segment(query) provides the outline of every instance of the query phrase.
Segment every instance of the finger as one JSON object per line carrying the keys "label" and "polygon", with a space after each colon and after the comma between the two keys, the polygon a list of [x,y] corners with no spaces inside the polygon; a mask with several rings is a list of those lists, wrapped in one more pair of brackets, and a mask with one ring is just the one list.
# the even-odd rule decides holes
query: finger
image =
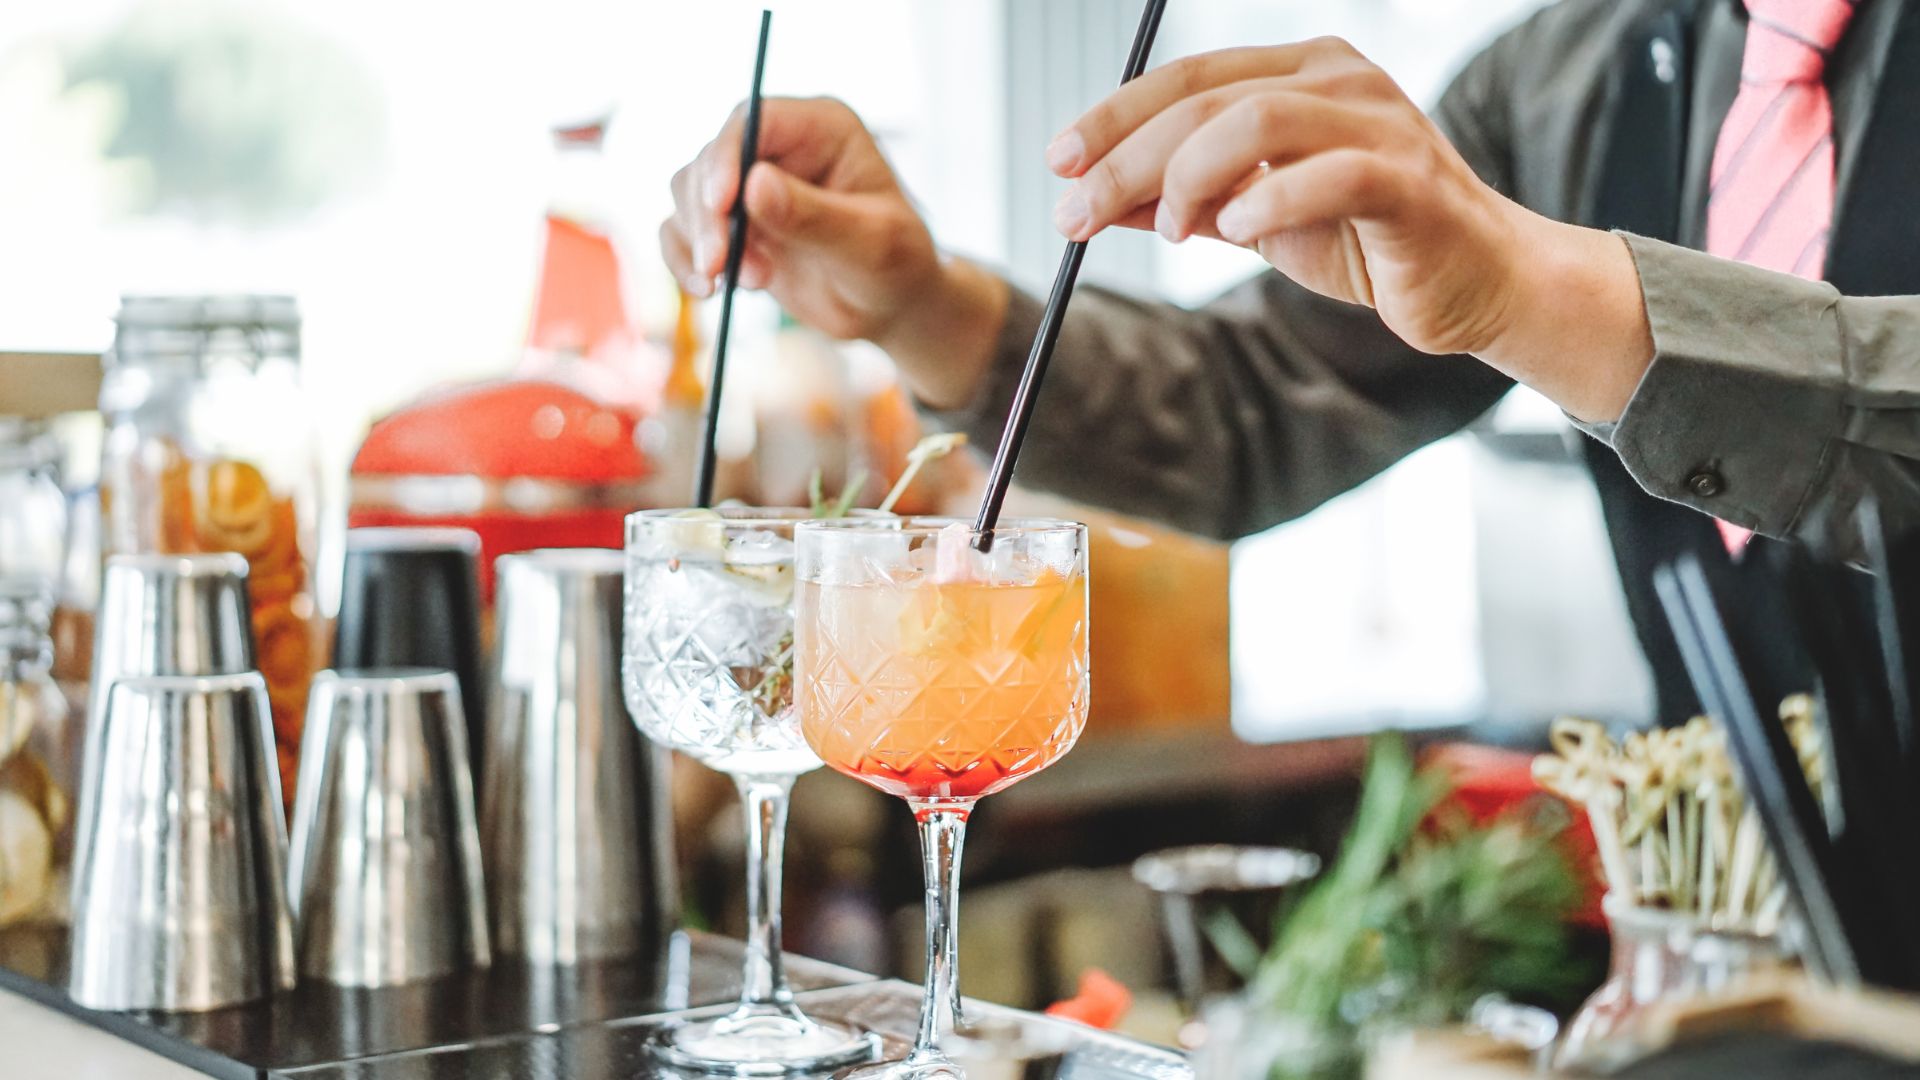
{"label": "finger", "polygon": [[1269,84],[1268,80],[1247,80],[1181,99],[1140,125],[1108,153],[1088,167],[1055,208],[1055,227],[1071,240],[1084,240],[1129,212],[1159,197],[1165,169],[1171,156],[1197,128],[1241,98]]}
{"label": "finger", "polygon": [[1291,89],[1269,89],[1244,96],[1198,128],[1170,155],[1162,182],[1160,224],[1168,239],[1182,240],[1199,220],[1226,201],[1261,165],[1279,166],[1313,155],[1343,148],[1369,149],[1378,143],[1385,123],[1377,110]]}
{"label": "finger", "polygon": [[[1157,230],[1155,217],[1158,204],[1157,200],[1132,210],[1112,223],[1110,227],[1132,229],[1149,232]],[[1210,221],[1206,221],[1192,232],[1192,236],[1217,240],[1221,238]]]}
{"label": "finger", "polygon": [[676,209],[688,234],[696,270],[709,276],[719,273],[726,259],[728,215],[737,192],[741,133],[743,129],[745,104],[735,108],[717,134],[675,178]]}
{"label": "finger", "polygon": [[674,173],[670,184],[674,206],[672,221],[677,225],[688,251],[690,269],[709,278],[716,270],[723,245],[710,243],[712,230],[707,220],[711,215],[697,191],[698,177],[698,158]]}
{"label": "finger", "polygon": [[662,256],[674,278],[687,293],[696,297],[705,297],[711,293],[712,276],[700,273],[694,269],[691,248],[684,229],[677,217],[669,217],[660,225],[659,236]]}
{"label": "finger", "polygon": [[1248,245],[1276,233],[1340,220],[1377,219],[1391,215],[1405,202],[1407,186],[1401,174],[1382,155],[1358,149],[1339,149],[1309,157],[1274,170],[1227,203],[1220,211],[1215,222],[1220,236],[1232,243]]}
{"label": "finger", "polygon": [[[737,105],[717,135],[676,180],[676,202],[687,221],[696,268],[710,274],[718,273],[726,260],[728,217],[740,189],[740,153],[748,105]],[[772,162],[795,175],[818,183],[839,157],[851,132],[859,127],[859,120],[845,104],[831,98],[764,98],[762,103],[756,159]]]}
{"label": "finger", "polygon": [[755,164],[748,181],[746,205],[752,225],[785,246],[812,245],[839,251],[856,249],[870,238],[879,223],[872,197],[832,191],[803,181],[768,161]]}
{"label": "finger", "polygon": [[757,238],[750,237],[748,249],[743,257],[740,272],[740,286],[750,289],[765,289],[773,278],[774,264],[766,249],[769,245]]}
{"label": "finger", "polygon": [[[796,176],[818,184],[839,157],[851,133],[860,128],[860,121],[848,106],[834,98],[763,98],[755,159],[773,162]],[[718,134],[699,155],[695,166],[701,203],[721,217],[730,210],[740,184],[740,159],[747,104],[737,105]]]}
{"label": "finger", "polygon": [[1111,223],[1113,227],[1134,229],[1151,232],[1154,228],[1154,218],[1158,200],[1132,209]]}
{"label": "finger", "polygon": [[1229,49],[1181,58],[1146,73],[1124,85],[1081,116],[1050,143],[1046,153],[1047,164],[1060,176],[1076,177],[1107,154],[1138,127],[1179,100],[1238,81],[1260,77],[1292,74],[1324,47],[1319,41],[1310,43]]}

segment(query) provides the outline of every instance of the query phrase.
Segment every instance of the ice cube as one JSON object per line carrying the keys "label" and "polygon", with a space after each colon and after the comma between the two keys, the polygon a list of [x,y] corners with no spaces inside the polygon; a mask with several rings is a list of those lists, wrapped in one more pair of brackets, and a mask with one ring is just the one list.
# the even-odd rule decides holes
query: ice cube
{"label": "ice cube", "polygon": [[972,532],[964,523],[955,522],[939,530],[935,538],[935,579],[942,584],[975,580],[984,576],[971,542]]}
{"label": "ice cube", "polygon": [[818,565],[818,580],[825,584],[840,585],[894,583],[912,572],[907,537],[895,530],[848,530],[838,533]]}
{"label": "ice cube", "polygon": [[772,531],[754,530],[739,534],[728,541],[726,548],[726,561],[731,565],[754,564],[779,561],[791,561],[794,554],[794,543]]}

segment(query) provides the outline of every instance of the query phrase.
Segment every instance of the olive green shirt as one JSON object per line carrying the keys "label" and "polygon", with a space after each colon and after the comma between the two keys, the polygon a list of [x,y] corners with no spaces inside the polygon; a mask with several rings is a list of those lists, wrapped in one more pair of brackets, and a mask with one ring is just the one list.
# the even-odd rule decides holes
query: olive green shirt
{"label": "olive green shirt", "polygon": [[[1021,483],[1224,539],[1246,535],[1299,516],[1476,419],[1512,387],[1512,381],[1469,357],[1424,355],[1399,341],[1370,310],[1325,299],[1270,271],[1193,310],[1082,286],[1072,301],[1018,469]],[[1848,509],[1870,491],[1896,521],[1920,518],[1920,297],[1846,298],[1830,287],[1629,234],[1655,347],[1653,362],[1618,423],[1592,427],[1648,491],[1776,537],[1806,536],[1817,527],[1852,551]],[[1564,0],[1509,31],[1467,65],[1435,107],[1435,120],[1488,184],[1549,217],[1573,220],[1594,155],[1594,89],[1616,63],[1631,21],[1650,6],[1628,0]],[[1745,17],[1738,0],[1708,0],[1698,19],[1682,237],[1698,241],[1713,139],[1736,88]],[[1829,67],[1842,193],[1900,6],[1910,0],[1861,0],[1861,11]],[[935,417],[986,446],[996,443],[1042,310],[1035,299],[1016,290],[985,386],[968,407]]]}

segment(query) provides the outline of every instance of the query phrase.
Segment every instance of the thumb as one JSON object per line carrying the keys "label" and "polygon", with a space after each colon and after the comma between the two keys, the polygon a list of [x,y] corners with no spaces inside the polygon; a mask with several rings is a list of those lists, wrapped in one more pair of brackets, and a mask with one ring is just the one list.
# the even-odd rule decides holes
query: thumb
{"label": "thumb", "polygon": [[745,191],[747,212],[755,227],[774,237],[791,242],[839,244],[865,232],[872,208],[860,197],[830,191],[802,180],[768,162],[758,162],[750,170]]}

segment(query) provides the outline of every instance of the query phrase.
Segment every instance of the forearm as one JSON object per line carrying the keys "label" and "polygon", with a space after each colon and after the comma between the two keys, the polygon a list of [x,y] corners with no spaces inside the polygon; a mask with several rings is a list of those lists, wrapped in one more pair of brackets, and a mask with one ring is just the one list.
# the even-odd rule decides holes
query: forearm
{"label": "forearm", "polygon": [[1654,345],[1635,264],[1626,242],[1610,233],[1559,223],[1516,207],[1511,251],[1522,261],[1514,270],[1500,335],[1475,353],[1482,361],[1542,393],[1579,420],[1597,423],[1617,421],[1654,358]]}
{"label": "forearm", "polygon": [[1009,286],[1002,278],[967,260],[943,256],[938,273],[921,301],[909,303],[873,340],[894,359],[910,391],[922,402],[935,409],[958,408],[975,397],[993,358],[1008,310]]}
{"label": "forearm", "polygon": [[[1370,310],[1325,299],[1276,274],[1263,274],[1198,310],[1140,300],[1086,285],[1074,295],[1016,474],[1021,485],[1169,524],[1191,533],[1230,540],[1301,515],[1376,474],[1416,448],[1458,429],[1490,406],[1512,383],[1472,358],[1421,355],[1394,337]],[[997,441],[1042,309],[1037,298],[1013,291],[994,356],[974,396],[962,408],[935,412],[935,420],[989,447]]]}

